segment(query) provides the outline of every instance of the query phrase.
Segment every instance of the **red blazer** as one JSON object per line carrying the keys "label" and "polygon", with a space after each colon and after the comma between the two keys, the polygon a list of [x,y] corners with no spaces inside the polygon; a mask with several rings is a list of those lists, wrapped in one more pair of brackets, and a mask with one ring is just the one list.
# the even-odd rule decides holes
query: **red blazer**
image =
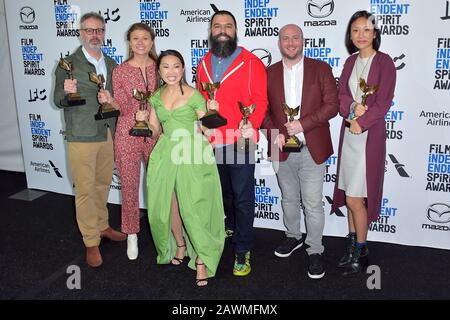
{"label": "red blazer", "polygon": [[[339,106],[337,86],[330,66],[325,62],[304,57],[304,70],[303,83],[300,118],[300,122],[304,130],[307,145],[314,161],[318,164],[325,162],[333,152],[332,142],[329,127],[329,120],[337,115]],[[273,160],[285,161],[288,157],[289,153],[280,152],[277,146],[272,143],[272,139],[276,138],[277,132],[271,130],[276,129],[287,137],[287,131],[284,125],[288,120],[282,109],[282,105],[285,101],[284,90],[283,65],[281,60],[267,69],[268,89],[268,110],[262,125],[268,140],[268,155]]]}

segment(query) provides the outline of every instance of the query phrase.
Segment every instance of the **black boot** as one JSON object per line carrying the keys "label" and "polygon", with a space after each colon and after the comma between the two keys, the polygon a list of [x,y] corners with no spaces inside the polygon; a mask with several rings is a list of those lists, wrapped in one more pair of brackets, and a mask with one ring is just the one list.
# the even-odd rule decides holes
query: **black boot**
{"label": "black boot", "polygon": [[339,269],[344,267],[350,263],[355,249],[356,239],[356,233],[349,233],[347,236],[347,243],[346,252],[339,261],[338,264]]}
{"label": "black boot", "polygon": [[367,268],[368,264],[369,252],[367,246],[362,246],[364,247],[355,247],[355,249],[351,259],[350,263],[345,266],[345,270],[344,271],[343,276],[351,276],[359,273],[364,271]]}

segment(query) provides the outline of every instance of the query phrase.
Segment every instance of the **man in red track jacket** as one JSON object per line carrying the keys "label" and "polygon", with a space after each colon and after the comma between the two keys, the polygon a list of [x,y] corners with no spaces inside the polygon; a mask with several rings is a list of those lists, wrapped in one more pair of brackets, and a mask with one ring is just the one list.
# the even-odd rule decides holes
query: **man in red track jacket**
{"label": "man in red track jacket", "polygon": [[[235,260],[233,274],[237,276],[247,276],[250,272],[250,252],[253,240],[254,202],[255,202],[254,185],[254,172],[255,168],[253,152],[241,154],[235,152],[234,144],[239,137],[251,139],[255,144],[258,140],[258,130],[264,118],[267,107],[267,80],[264,66],[260,60],[245,48],[237,46],[237,29],[235,17],[229,11],[219,11],[212,15],[209,35],[210,50],[200,63],[197,70],[197,87],[207,99],[207,108],[218,110],[219,114],[227,120],[227,124],[214,130],[209,140],[215,147],[216,158],[221,181],[225,212],[227,229],[234,231],[232,240],[235,248]],[[220,86],[215,95],[215,100],[209,100],[207,93],[202,87],[202,82],[207,83],[220,82]],[[256,104],[256,108],[249,118],[248,124],[243,124],[239,103],[245,106]]]}

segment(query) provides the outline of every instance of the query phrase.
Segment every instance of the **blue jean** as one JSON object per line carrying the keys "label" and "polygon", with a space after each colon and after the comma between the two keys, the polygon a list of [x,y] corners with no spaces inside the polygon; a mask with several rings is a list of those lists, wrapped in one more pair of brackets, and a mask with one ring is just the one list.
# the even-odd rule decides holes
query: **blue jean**
{"label": "blue jean", "polygon": [[216,149],[216,159],[221,183],[226,220],[225,225],[229,228],[234,230],[233,239],[232,239],[236,252],[243,252],[251,250],[253,242],[253,229],[254,215],[255,193],[254,180],[255,164],[252,156],[234,153],[233,145],[230,145]]}

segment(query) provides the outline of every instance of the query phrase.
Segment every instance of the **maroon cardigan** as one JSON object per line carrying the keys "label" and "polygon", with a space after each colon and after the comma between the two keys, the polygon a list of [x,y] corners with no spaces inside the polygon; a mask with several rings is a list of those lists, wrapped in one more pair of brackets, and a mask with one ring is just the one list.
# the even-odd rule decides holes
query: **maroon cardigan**
{"label": "maroon cardigan", "polygon": [[[327,63],[317,60],[304,57],[304,72],[300,118],[300,122],[303,128],[308,148],[314,161],[318,164],[320,164],[327,160],[332,153],[333,155],[333,150],[328,121],[337,115],[339,102],[338,101],[336,82],[332,73],[331,68]],[[268,142],[268,156],[273,160],[285,161],[288,157],[290,153],[280,152],[277,145],[272,144],[272,138],[276,138],[277,134],[276,128],[281,133],[288,137],[287,131],[284,125],[288,120],[282,109],[282,105],[285,101],[284,88],[283,65],[282,60],[267,68],[268,90],[268,111],[261,127],[267,136]]]}
{"label": "maroon cardigan", "polygon": [[[368,223],[375,221],[379,216],[383,191],[383,186],[385,166],[386,142],[386,130],[384,118],[392,103],[396,81],[396,70],[393,62],[390,56],[379,51],[374,57],[372,62],[367,81],[368,85],[378,85],[378,91],[368,97],[366,102],[368,109],[363,116],[359,117],[357,120],[363,131],[368,130],[366,146],[366,166],[367,196],[366,203],[368,210]],[[339,97],[340,103],[339,112],[342,117],[338,155],[337,172],[337,176],[334,191],[332,212],[338,208],[346,204],[346,193],[338,188],[340,163],[342,146],[345,127],[345,119],[348,118],[350,111],[350,106],[353,102],[353,98],[348,83],[349,78],[351,74],[358,54],[357,53],[350,56],[345,62],[339,83]]]}

